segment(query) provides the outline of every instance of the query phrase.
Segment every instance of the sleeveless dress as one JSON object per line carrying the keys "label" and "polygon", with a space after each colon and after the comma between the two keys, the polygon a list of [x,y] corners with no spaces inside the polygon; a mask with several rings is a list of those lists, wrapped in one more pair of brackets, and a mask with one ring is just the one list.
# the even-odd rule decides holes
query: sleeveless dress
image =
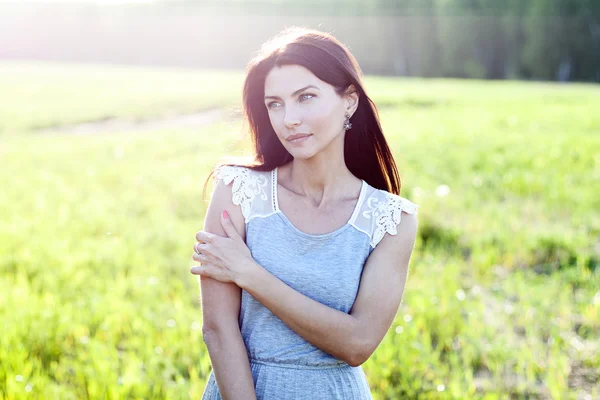
{"label": "sleeveless dress", "polygon": [[[215,170],[214,185],[219,178],[227,185],[232,183],[233,203],[239,206],[245,219],[246,243],[257,263],[295,290],[332,308],[349,313],[353,305],[358,291],[362,270],[368,257],[386,233],[396,235],[402,212],[417,214],[419,206],[401,197],[373,187],[364,181],[353,214],[345,225],[332,232],[324,234],[307,234],[297,229],[279,209],[277,193],[277,168],[271,171],[255,171],[239,166],[220,166]],[[286,325],[277,316],[242,289],[239,327],[246,347],[258,400],[308,399],[313,400],[328,399],[361,400],[372,399],[366,376],[361,366],[353,367],[309,343]],[[202,396],[202,400],[222,400],[212,370]]]}

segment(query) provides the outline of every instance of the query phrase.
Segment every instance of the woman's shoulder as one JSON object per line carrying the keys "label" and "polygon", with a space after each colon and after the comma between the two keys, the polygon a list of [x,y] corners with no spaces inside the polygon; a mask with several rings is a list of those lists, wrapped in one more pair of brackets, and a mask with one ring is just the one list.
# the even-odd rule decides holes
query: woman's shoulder
{"label": "woman's shoulder", "polygon": [[272,171],[262,171],[250,168],[250,167],[242,165],[221,164],[216,166],[213,171],[215,181],[220,179],[224,181],[225,184],[228,184],[235,180],[239,181],[240,184],[247,183],[253,183],[256,181],[264,181]]}
{"label": "woman's shoulder", "polygon": [[250,167],[239,165],[218,165],[214,170],[213,186],[216,188],[220,182],[227,186],[231,186],[231,197],[233,204],[240,207],[246,223],[250,221],[254,216],[265,213],[265,208],[272,203],[268,200],[271,198],[270,181],[270,177],[271,171],[263,171],[252,169]]}
{"label": "woman's shoulder", "polygon": [[380,210],[394,211],[399,209],[410,214],[418,214],[419,207],[421,206],[404,197],[387,191],[369,186],[371,190],[367,197],[366,202],[370,209],[376,208]]}
{"label": "woman's shoulder", "polygon": [[386,233],[393,235],[397,235],[397,227],[402,222],[403,213],[417,216],[420,206],[404,197],[367,185],[367,192],[357,215],[355,222],[357,228],[367,234],[371,239],[371,246],[374,248],[379,243]]}

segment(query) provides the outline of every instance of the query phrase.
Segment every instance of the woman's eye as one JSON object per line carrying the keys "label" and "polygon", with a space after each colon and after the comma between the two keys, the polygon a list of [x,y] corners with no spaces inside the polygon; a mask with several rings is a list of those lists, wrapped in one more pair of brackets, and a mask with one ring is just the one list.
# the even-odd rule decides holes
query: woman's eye
{"label": "woman's eye", "polygon": [[[316,96],[312,94],[302,94],[300,97],[301,101],[307,100]],[[274,101],[267,104],[267,108],[271,109],[276,107],[279,103]]]}
{"label": "woman's eye", "polygon": [[310,96],[310,98],[315,97],[313,94],[304,94],[299,97],[302,99],[306,96]]}

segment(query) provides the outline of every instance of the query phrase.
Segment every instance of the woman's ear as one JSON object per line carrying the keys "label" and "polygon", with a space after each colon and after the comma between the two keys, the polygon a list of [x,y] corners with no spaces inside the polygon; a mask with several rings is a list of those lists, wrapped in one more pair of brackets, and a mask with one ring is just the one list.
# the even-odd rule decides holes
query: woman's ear
{"label": "woman's ear", "polygon": [[359,95],[354,85],[351,84],[346,90],[344,96],[346,100],[346,112],[350,114],[352,116],[356,110],[358,106],[359,99]]}

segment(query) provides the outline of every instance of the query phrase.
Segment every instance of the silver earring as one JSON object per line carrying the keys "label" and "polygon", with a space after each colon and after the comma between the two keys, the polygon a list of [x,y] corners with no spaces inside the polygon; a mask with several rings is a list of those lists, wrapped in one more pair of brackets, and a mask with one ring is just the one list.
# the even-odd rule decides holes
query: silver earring
{"label": "silver earring", "polygon": [[347,113],[345,114],[346,120],[344,124],[344,128],[346,131],[352,128],[352,125],[350,121],[350,115]]}

